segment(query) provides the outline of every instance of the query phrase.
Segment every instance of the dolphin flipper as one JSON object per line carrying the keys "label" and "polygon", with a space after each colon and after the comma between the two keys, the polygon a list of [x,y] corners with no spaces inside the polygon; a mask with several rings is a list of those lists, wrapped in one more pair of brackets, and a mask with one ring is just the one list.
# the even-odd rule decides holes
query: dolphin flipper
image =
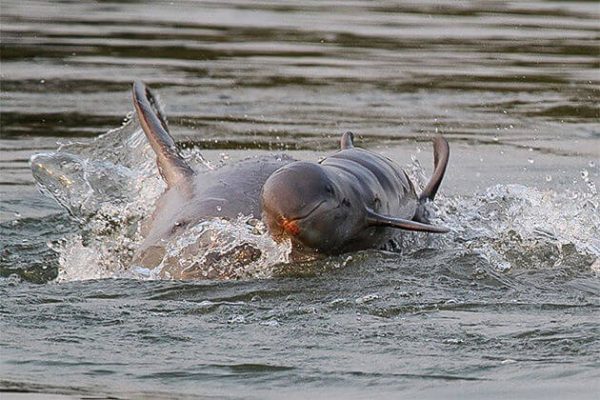
{"label": "dolphin flipper", "polygon": [[181,182],[187,181],[194,175],[193,171],[179,154],[176,148],[174,140],[169,134],[165,116],[162,112],[154,95],[142,82],[136,81],[133,86],[133,100],[140,124],[148,139],[152,148],[156,154],[157,158],[157,164],[161,175],[169,187],[175,186]]}
{"label": "dolphin flipper", "polygon": [[353,146],[354,135],[353,133],[348,131],[343,134],[340,141],[340,146],[341,150],[351,149],[355,146]]}
{"label": "dolphin flipper", "polygon": [[433,139],[434,153],[434,172],[429,182],[419,197],[419,201],[422,203],[428,200],[433,201],[441,183],[445,173],[449,158],[449,146],[447,140],[440,135],[438,135]]}
{"label": "dolphin flipper", "polygon": [[425,207],[424,203],[428,201],[433,201],[443,179],[449,158],[449,146],[447,141],[440,134],[433,139],[434,151],[434,171],[430,180],[419,197],[419,203],[413,220],[421,223],[428,224],[429,222],[427,209]]}
{"label": "dolphin flipper", "polygon": [[374,226],[386,226],[405,230],[435,233],[445,233],[450,232],[448,228],[436,226],[411,220],[386,216],[377,213],[370,209],[367,209],[367,220],[369,225]]}

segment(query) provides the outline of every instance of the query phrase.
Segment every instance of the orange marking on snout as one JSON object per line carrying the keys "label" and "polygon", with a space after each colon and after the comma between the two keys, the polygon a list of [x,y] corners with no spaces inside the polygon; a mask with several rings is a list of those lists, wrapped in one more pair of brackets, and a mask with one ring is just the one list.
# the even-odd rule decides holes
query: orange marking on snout
{"label": "orange marking on snout", "polygon": [[290,234],[295,236],[299,234],[300,233],[300,229],[296,222],[292,220],[290,220],[283,218],[285,219],[282,219],[281,225],[284,231]]}

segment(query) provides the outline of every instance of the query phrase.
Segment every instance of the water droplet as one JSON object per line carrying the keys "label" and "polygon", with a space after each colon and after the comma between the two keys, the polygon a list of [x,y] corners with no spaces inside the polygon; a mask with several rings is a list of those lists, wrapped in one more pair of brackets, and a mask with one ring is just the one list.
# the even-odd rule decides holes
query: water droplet
{"label": "water droplet", "polygon": [[595,166],[595,162],[593,161],[589,161],[588,165],[590,168],[594,168]]}
{"label": "water droplet", "polygon": [[587,180],[589,176],[589,172],[585,169],[580,171],[581,175],[584,180]]}
{"label": "water droplet", "polygon": [[552,177],[551,175],[547,175],[546,178],[545,178],[547,182],[551,182],[553,178]]}
{"label": "water droplet", "polygon": [[358,304],[362,304],[367,303],[380,298],[381,297],[377,294],[375,293],[373,294],[369,294],[355,299],[355,303]]}
{"label": "water droplet", "polygon": [[237,315],[239,316],[236,316],[227,321],[227,322],[231,324],[238,323],[245,323],[245,317],[241,315]]}
{"label": "water droplet", "polygon": [[217,206],[216,208],[218,212],[221,212],[222,211],[222,207],[221,206]]}
{"label": "water droplet", "polygon": [[45,84],[45,80],[43,79],[41,79],[40,82],[41,84]]}
{"label": "water droplet", "polygon": [[448,344],[460,344],[464,343],[464,340],[459,338],[449,338],[443,340],[443,343]]}
{"label": "water droplet", "polygon": [[261,322],[260,325],[266,326],[275,327],[280,325],[278,321],[276,320],[267,320],[269,321]]}
{"label": "water droplet", "polygon": [[533,164],[535,162],[534,159],[530,158],[529,157],[527,161],[531,164]]}

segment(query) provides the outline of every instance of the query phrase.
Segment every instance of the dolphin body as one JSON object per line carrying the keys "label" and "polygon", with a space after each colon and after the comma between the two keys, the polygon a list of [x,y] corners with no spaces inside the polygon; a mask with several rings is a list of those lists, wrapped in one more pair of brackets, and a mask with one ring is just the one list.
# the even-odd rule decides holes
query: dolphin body
{"label": "dolphin body", "polygon": [[336,254],[360,249],[380,247],[402,230],[442,233],[449,229],[428,224],[423,203],[433,200],[443,178],[449,157],[448,141],[438,135],[434,140],[434,174],[421,195],[417,196],[413,185],[405,173],[392,161],[378,154],[352,146],[353,134],[349,132],[342,135],[340,151],[318,163],[298,161],[286,156],[270,156],[245,160],[210,171],[194,171],[179,154],[169,133],[165,117],[150,89],[140,82],[133,84],[133,100],[140,124],[156,154],[159,171],[168,187],[158,200],[155,211],[145,224],[142,233],[144,239],[133,260],[133,264],[148,267],[158,266],[165,254],[165,243],[188,227],[212,217],[235,218],[241,214],[263,220],[275,241],[290,239],[292,243],[292,255],[309,253]]}

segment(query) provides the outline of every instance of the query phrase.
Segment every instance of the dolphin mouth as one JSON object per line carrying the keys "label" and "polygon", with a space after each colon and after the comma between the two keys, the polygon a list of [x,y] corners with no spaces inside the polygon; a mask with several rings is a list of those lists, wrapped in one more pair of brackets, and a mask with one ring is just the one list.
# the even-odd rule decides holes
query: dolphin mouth
{"label": "dolphin mouth", "polygon": [[323,200],[317,204],[305,213],[299,216],[292,218],[280,217],[279,224],[283,231],[288,233],[292,235],[292,236],[296,236],[301,233],[301,229],[298,224],[298,223],[312,215],[319,208],[327,201]]}
{"label": "dolphin mouth", "polygon": [[288,218],[284,217],[282,218],[288,221],[294,221],[296,222],[305,219],[315,212],[320,206],[326,202],[326,200],[322,200],[312,208],[303,214],[299,216],[291,218]]}

